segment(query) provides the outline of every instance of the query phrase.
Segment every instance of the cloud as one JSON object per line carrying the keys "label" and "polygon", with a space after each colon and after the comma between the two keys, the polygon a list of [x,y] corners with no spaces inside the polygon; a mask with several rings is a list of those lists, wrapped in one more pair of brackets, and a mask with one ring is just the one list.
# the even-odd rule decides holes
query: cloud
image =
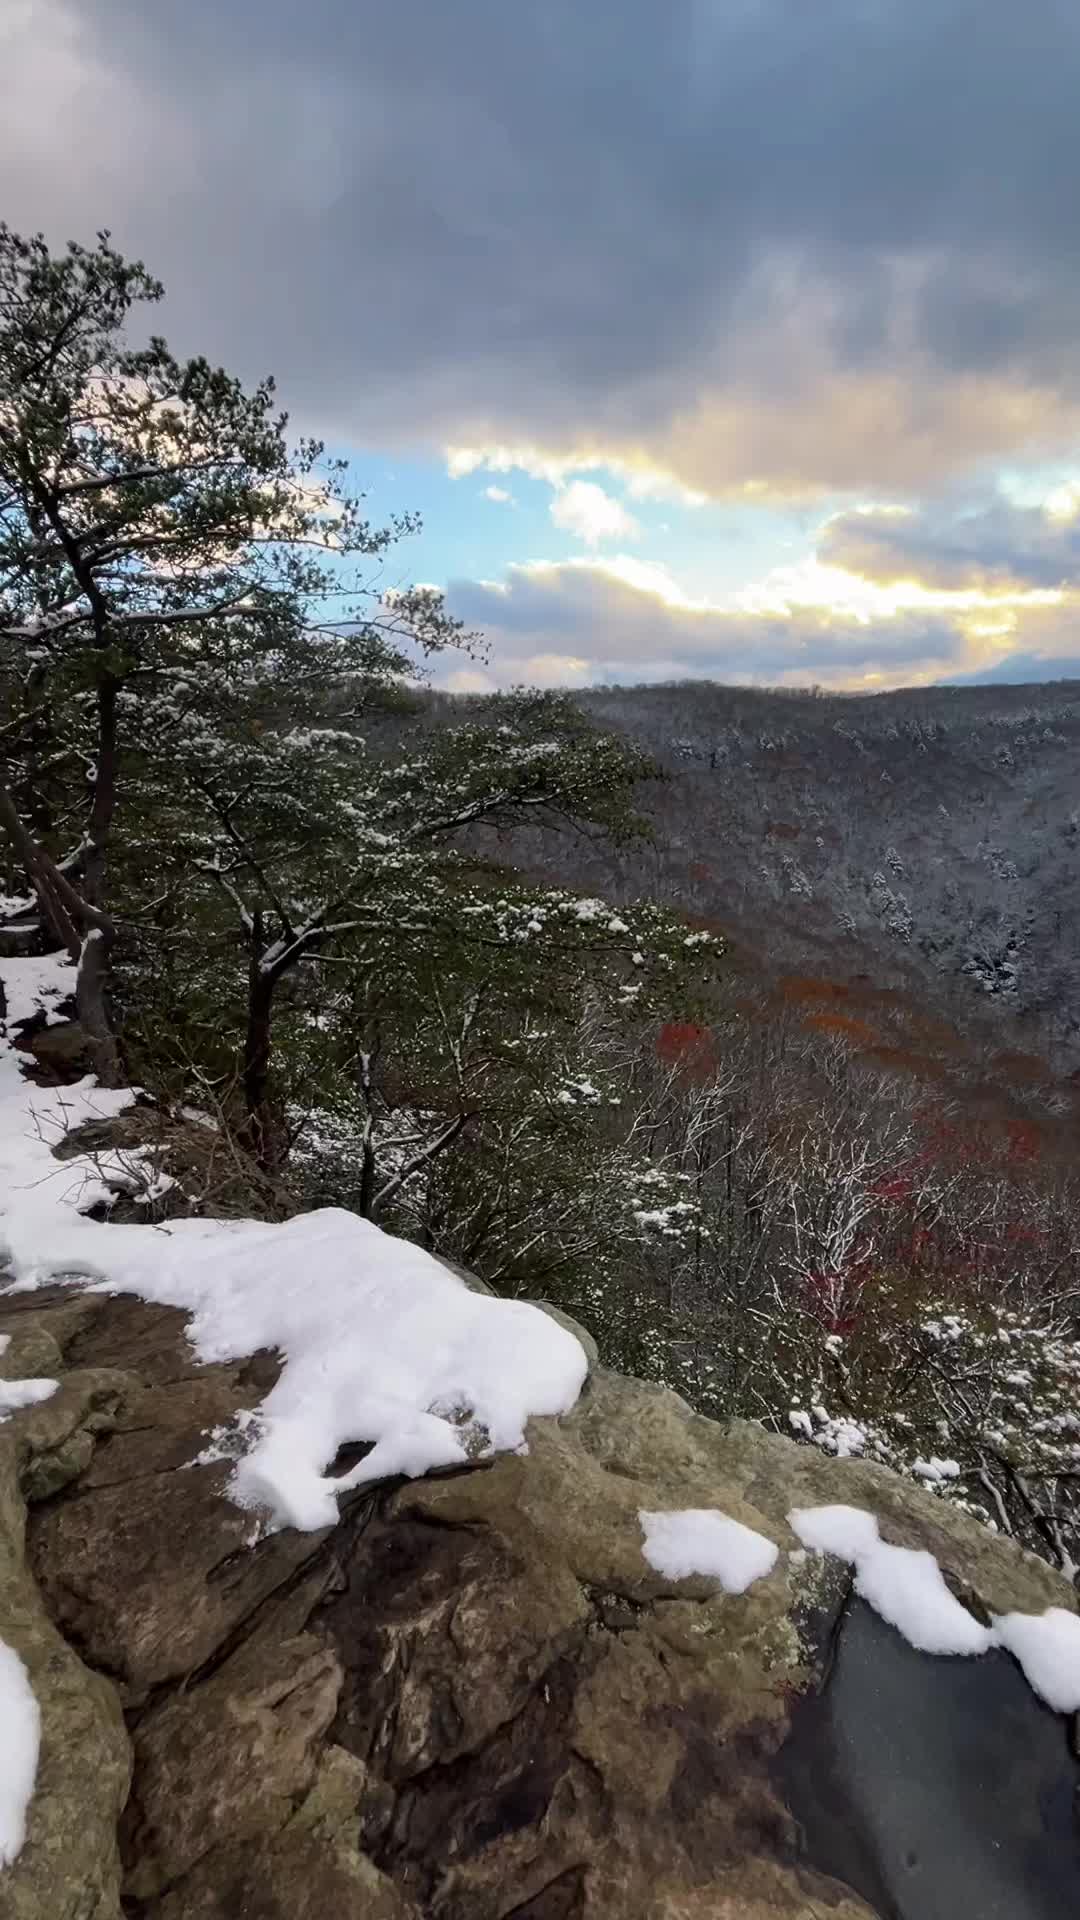
{"label": "cloud", "polygon": [[302,425],[373,446],[538,447],[558,465],[600,455],[705,494],[811,495],[824,489],[923,489],[980,462],[1063,447],[1080,432],[1080,258],[1075,243],[1075,182],[1080,173],[1080,10],[1062,0],[732,0],[623,0],[619,6],[507,6],[504,0],[397,0],[393,7],[356,7],[352,0],[190,0],[182,9],[121,0],[15,0],[0,29],[5,91],[0,156],[9,219],[84,238],[105,222],[171,284],[168,326],[182,347],[205,350],[251,375],[272,366]]}
{"label": "cloud", "polygon": [[968,637],[959,617],[946,608],[904,609],[873,623],[849,611],[809,603],[779,611],[700,602],[682,593],[664,570],[621,555],[611,560],[582,560],[513,566],[501,582],[452,581],[447,596],[451,610],[487,636],[490,646],[488,673],[503,684],[522,680],[571,685],[607,680],[636,681],[690,677],[851,685],[930,679],[973,669],[985,655]]}
{"label": "cloud", "polygon": [[451,478],[460,478],[482,470],[506,474],[519,471],[559,489],[571,475],[603,470],[621,482],[634,500],[663,501],[685,507],[703,507],[708,495],[685,486],[670,472],[654,465],[642,450],[628,456],[617,455],[599,445],[571,452],[551,452],[532,445],[508,446],[498,444],[481,447],[452,446],[445,450],[447,472]]}
{"label": "cloud", "polygon": [[1065,517],[1074,493],[1067,481],[1051,490],[1041,506],[1019,506],[1000,493],[947,495],[916,508],[879,503],[826,519],[809,550],[745,585],[709,595],[688,591],[666,564],[627,552],[512,565],[500,580],[453,581],[447,591],[451,609],[489,638],[489,671],[499,682],[527,680],[564,685],[698,677],[858,688],[940,680],[1067,677],[1074,665],[1080,616],[1080,511]]}
{"label": "cloud", "polygon": [[596,483],[583,480],[575,480],[556,493],[549,510],[552,523],[591,546],[623,539],[632,539],[640,533],[639,523],[617,500]]}
{"label": "cloud", "polygon": [[819,549],[823,560],[878,582],[918,581],[929,587],[953,591],[1018,592],[1037,590],[1056,592],[1080,586],[1080,515],[1075,490],[1063,485],[1041,506],[1017,505],[998,490],[931,501],[905,513],[869,510],[836,516],[827,524]]}
{"label": "cloud", "polygon": [[508,490],[497,485],[489,485],[483,491],[485,499],[496,504],[507,504],[512,505],[516,504],[514,497]]}

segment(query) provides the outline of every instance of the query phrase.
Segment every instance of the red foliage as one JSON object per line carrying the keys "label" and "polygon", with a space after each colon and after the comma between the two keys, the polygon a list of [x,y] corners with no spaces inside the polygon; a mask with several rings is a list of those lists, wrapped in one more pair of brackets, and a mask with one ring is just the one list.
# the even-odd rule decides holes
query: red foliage
{"label": "red foliage", "polygon": [[1007,1159],[1014,1162],[1024,1162],[1039,1158],[1042,1146],[1042,1138],[1038,1127],[1029,1121],[1018,1120],[1010,1123],[1008,1129]]}
{"label": "red foliage", "polygon": [[827,1333],[846,1337],[855,1331],[859,1318],[859,1308],[866,1275],[850,1268],[842,1272],[832,1273],[816,1271],[805,1274],[801,1280],[807,1307]]}
{"label": "red foliage", "polygon": [[865,1053],[867,1058],[875,1060],[886,1069],[909,1073],[928,1080],[941,1080],[944,1076],[944,1070],[938,1060],[905,1047],[879,1044],[866,1048]]}
{"label": "red foliage", "polygon": [[1035,1055],[1014,1050],[998,1054],[993,1063],[995,1069],[1013,1080],[1026,1084],[1038,1084],[1052,1078],[1045,1062]]}
{"label": "red foliage", "polygon": [[867,1190],[875,1198],[889,1202],[899,1202],[910,1198],[914,1190],[915,1182],[913,1173],[897,1173],[892,1175],[885,1176],[872,1183]]}
{"label": "red foliage", "polygon": [[694,1083],[704,1082],[714,1073],[718,1064],[718,1055],[714,1036],[708,1028],[688,1022],[668,1022],[661,1027],[656,1042],[656,1054],[660,1060],[677,1068],[681,1075]]}

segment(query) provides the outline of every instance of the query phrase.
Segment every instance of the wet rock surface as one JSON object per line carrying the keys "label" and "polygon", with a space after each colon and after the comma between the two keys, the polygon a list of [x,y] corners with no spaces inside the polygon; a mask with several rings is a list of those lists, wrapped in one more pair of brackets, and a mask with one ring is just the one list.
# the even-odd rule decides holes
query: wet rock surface
{"label": "wet rock surface", "polygon": [[[179,1312],[54,1288],[0,1299],[0,1331],[18,1336],[6,1353],[60,1379],[59,1394],[0,1426],[0,1581],[43,1706],[43,1758],[26,1847],[0,1882],[1,1920],[542,1920],[934,1920],[961,1912],[970,1920],[1053,1920],[1080,1901],[1067,1723],[1040,1708],[1006,1655],[959,1663],[918,1656],[851,1599],[846,1567],[797,1552],[788,1509],[839,1500],[874,1509],[887,1539],[932,1549],[958,1588],[992,1611],[1075,1604],[1052,1571],[885,1470],[832,1460],[743,1424],[721,1429],[663,1390],[596,1370],[571,1416],[532,1423],[528,1454],[350,1496],[334,1529],[258,1537],[257,1519],[227,1500],[228,1460],[202,1460],[209,1434],[257,1404],[277,1373],[274,1355],[226,1366],[196,1366]],[[737,1596],[702,1577],[671,1583],[643,1560],[638,1511],[717,1506],[781,1548],[774,1571]]]}
{"label": "wet rock surface", "polygon": [[794,1709],[792,1733],[778,1756],[777,1779],[799,1822],[808,1858],[858,1889],[885,1920],[1040,1920],[1073,1920],[1080,1895],[1080,1765],[1070,1747],[1070,1728],[1032,1694],[1015,1663],[1001,1651],[973,1660],[922,1657],[857,1599],[844,1608],[825,1684]]}

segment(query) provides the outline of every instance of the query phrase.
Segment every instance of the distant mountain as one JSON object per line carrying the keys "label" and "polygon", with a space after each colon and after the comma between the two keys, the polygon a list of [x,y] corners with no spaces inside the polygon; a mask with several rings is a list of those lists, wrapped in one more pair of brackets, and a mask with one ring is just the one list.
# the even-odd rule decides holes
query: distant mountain
{"label": "distant mountain", "polygon": [[1049,683],[1066,684],[1080,679],[1080,658],[1064,659],[1046,659],[1032,653],[1014,653],[1005,658],[996,667],[981,670],[969,676],[960,676],[957,685],[976,685]]}

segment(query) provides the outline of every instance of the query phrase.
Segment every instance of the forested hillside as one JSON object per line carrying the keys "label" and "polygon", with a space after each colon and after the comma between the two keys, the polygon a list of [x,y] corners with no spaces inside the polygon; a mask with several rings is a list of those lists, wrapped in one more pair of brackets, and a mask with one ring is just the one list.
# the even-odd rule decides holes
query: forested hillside
{"label": "forested hillside", "polygon": [[599,689],[576,696],[587,715],[646,750],[668,777],[644,802],[655,832],[648,851],[612,859],[577,849],[574,858],[609,885],[656,893],[702,915],[716,917],[775,965],[845,979],[866,970],[878,986],[909,986],[963,1025],[988,1008],[1014,1017],[1057,1067],[1080,1056],[1080,682],[1012,687],[935,687],[865,697],[734,688],[706,683]]}

